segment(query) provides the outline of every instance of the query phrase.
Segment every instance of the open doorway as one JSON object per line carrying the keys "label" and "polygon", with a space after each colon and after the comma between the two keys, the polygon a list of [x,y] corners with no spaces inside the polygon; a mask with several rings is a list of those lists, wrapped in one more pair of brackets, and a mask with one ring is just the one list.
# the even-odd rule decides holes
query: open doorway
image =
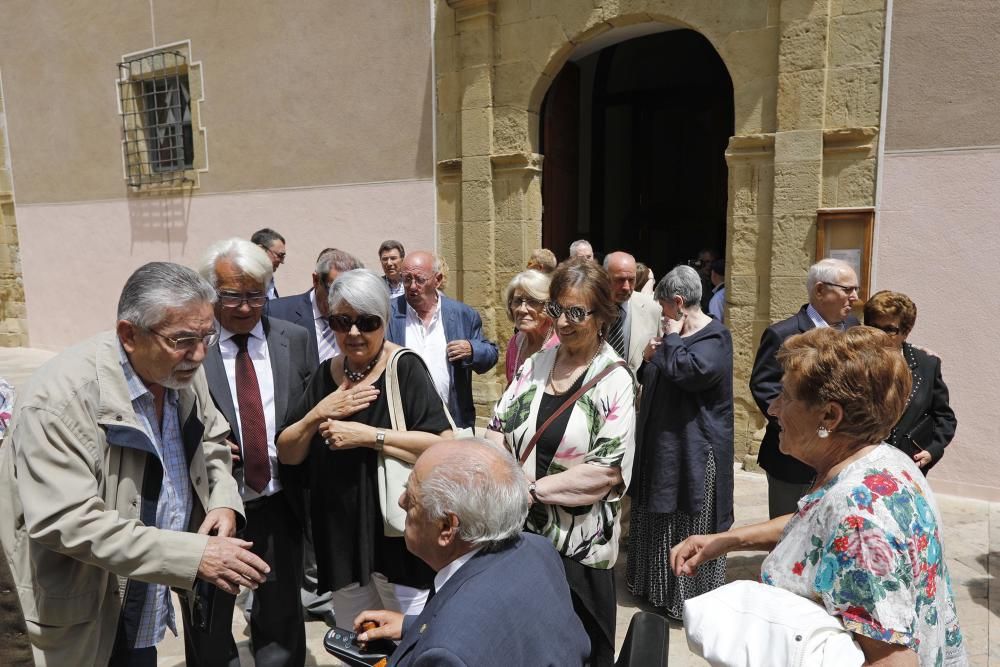
{"label": "open doorway", "polygon": [[734,129],[733,85],[724,63],[707,39],[693,30],[679,29],[627,39],[589,53],[579,54],[565,65],[546,94],[541,109],[540,151],[544,154],[542,184],[543,210],[543,244],[563,260],[573,239],[588,238],[598,255],[621,248],[651,267],[658,278],[675,265],[697,257],[702,248],[725,249],[728,178],[725,151]]}

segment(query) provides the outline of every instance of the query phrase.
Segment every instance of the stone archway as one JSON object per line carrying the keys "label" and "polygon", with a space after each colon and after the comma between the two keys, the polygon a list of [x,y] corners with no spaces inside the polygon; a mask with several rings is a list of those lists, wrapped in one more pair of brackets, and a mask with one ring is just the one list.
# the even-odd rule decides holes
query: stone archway
{"label": "stone archway", "polygon": [[[882,0],[748,0],[737,4],[691,0],[438,0],[435,25],[436,80],[437,84],[438,224],[439,250],[454,269],[459,297],[482,312],[487,333],[503,343],[510,332],[499,300],[503,288],[541,241],[541,156],[539,152],[539,106],[552,81],[574,51],[614,37],[616,31],[653,30],[662,25],[687,27],[702,34],[714,47],[731,74],[734,97],[734,133],[726,153],[729,170],[727,226],[727,321],[735,338],[736,452],[755,455],[754,433],[763,422],[746,386],[760,333],[771,322],[792,314],[805,298],[804,276],[814,257],[815,214],[819,207],[872,206],[875,192],[875,148],[880,112],[883,8]],[[485,412],[500,391],[500,381],[488,379],[477,384],[477,400]]]}

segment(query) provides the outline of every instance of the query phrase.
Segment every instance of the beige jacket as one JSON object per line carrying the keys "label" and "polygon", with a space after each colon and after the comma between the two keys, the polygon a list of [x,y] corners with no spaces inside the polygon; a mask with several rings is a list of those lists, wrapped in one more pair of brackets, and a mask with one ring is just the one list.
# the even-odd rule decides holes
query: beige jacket
{"label": "beige jacket", "polygon": [[[191,590],[208,536],[150,528],[139,521],[145,465],[153,449],[133,411],[121,365],[115,332],[105,332],[66,351],[39,369],[17,401],[10,431],[0,453],[0,541],[11,566],[38,665],[106,665],[111,654],[128,578]],[[224,441],[230,428],[211,400],[203,371],[198,373],[191,387],[178,392],[182,437],[190,454],[190,476],[195,499],[189,530],[196,531],[206,512],[222,506],[244,511],[236,483],[231,474],[231,454]]]}

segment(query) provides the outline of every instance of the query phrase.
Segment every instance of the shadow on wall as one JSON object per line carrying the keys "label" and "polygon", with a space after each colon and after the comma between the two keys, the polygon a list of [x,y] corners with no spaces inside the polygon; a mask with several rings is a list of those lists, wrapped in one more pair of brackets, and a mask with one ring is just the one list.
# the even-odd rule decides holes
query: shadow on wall
{"label": "shadow on wall", "polygon": [[152,243],[165,243],[168,261],[173,248],[178,248],[183,256],[188,236],[188,230],[192,193],[188,190],[168,194],[156,193],[128,193],[128,204],[130,235],[130,251],[135,251],[136,247]]}

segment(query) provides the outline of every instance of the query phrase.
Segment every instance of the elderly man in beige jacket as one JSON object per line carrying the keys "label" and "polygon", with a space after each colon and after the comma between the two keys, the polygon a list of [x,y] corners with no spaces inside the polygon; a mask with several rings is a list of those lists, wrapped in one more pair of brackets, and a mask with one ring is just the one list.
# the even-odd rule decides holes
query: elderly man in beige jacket
{"label": "elderly man in beige jacket", "polygon": [[175,264],[157,262],[140,267],[127,281],[119,301],[117,331],[104,333],[71,348],[43,366],[27,384],[15,408],[11,429],[0,453],[0,538],[12,570],[37,665],[156,665],[156,646],[167,628],[177,631],[168,587],[191,591],[199,584],[206,595],[190,595],[192,612],[184,612],[185,625],[201,622],[202,607],[192,601],[209,599],[212,585],[233,593],[242,585],[254,587],[265,578],[268,566],[248,550],[249,544],[233,537],[244,510],[231,468],[227,423],[212,403],[201,366],[207,348],[217,336],[213,314],[214,290],[193,271]]}

